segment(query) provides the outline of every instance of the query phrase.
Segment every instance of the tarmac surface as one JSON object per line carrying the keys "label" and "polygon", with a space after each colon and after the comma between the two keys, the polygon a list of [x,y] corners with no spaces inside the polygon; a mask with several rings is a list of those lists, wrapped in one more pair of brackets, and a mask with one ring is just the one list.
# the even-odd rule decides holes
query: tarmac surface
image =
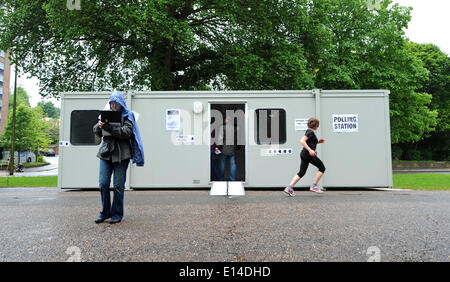
{"label": "tarmac surface", "polygon": [[209,196],[209,190],[127,190],[125,194],[125,214],[122,222],[112,225],[107,222],[95,224],[101,205],[99,191],[68,191],[55,188],[0,188],[0,212],[2,220],[0,227],[0,261],[104,261],[241,262],[341,261],[352,261],[363,262],[374,259],[381,261],[450,261],[450,191],[426,191],[330,190],[323,194],[317,194],[306,191],[296,191],[297,197],[290,197],[280,191],[246,191],[246,197]]}

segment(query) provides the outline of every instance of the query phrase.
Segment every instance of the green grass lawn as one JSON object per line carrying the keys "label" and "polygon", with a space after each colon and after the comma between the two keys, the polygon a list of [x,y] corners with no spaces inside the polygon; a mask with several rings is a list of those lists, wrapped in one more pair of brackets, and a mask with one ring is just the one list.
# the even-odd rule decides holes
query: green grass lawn
{"label": "green grass lawn", "polygon": [[57,176],[35,176],[31,177],[0,177],[0,187],[56,187],[57,185]]}
{"label": "green grass lawn", "polygon": [[393,174],[394,188],[399,189],[425,190],[450,190],[450,174]]}

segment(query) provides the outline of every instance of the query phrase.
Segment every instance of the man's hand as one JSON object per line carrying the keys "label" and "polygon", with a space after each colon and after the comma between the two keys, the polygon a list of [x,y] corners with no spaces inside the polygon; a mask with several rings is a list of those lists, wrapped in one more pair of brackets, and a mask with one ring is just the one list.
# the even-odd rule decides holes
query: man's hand
{"label": "man's hand", "polygon": [[108,131],[108,132],[112,130],[112,126],[108,123],[103,123],[101,128],[106,131]]}
{"label": "man's hand", "polygon": [[326,140],[322,138],[320,139],[319,139],[318,143],[324,143],[325,141]]}
{"label": "man's hand", "polygon": [[316,152],[314,150],[310,150],[309,152],[310,156],[314,157],[315,155],[316,157]]}

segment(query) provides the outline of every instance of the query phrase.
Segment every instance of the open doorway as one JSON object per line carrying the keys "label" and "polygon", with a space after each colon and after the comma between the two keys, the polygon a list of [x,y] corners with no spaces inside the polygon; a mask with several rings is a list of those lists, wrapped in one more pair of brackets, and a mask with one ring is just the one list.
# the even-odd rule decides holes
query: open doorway
{"label": "open doorway", "polygon": [[211,181],[240,181],[245,182],[246,170],[246,137],[245,104],[211,104],[210,111],[211,144],[210,151],[210,177]]}

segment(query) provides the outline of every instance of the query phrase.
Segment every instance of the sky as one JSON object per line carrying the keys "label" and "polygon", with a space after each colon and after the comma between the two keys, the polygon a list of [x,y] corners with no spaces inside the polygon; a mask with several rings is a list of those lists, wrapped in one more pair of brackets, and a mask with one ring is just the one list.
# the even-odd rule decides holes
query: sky
{"label": "sky", "polygon": [[409,6],[413,7],[411,14],[412,18],[405,33],[410,40],[417,43],[432,43],[436,45],[444,52],[450,55],[450,33],[448,29],[450,28],[450,18],[449,14],[450,10],[450,0],[394,0],[394,3],[398,3],[402,6]]}
{"label": "sky", "polygon": [[[432,43],[438,46],[445,53],[450,54],[450,38],[448,28],[450,28],[450,18],[449,14],[450,10],[450,0],[394,0],[393,2],[401,5],[402,6],[410,6],[414,8],[411,13],[412,17],[407,30],[405,30],[405,34],[411,41],[419,43]],[[42,98],[39,94],[39,80],[36,78],[28,78],[24,75],[18,79],[18,85],[25,88],[30,97],[30,103],[32,107],[35,107]],[[58,107],[60,107],[60,101],[53,99],[44,99],[44,101],[51,101]],[[13,85],[14,73],[11,74],[11,85]]]}

